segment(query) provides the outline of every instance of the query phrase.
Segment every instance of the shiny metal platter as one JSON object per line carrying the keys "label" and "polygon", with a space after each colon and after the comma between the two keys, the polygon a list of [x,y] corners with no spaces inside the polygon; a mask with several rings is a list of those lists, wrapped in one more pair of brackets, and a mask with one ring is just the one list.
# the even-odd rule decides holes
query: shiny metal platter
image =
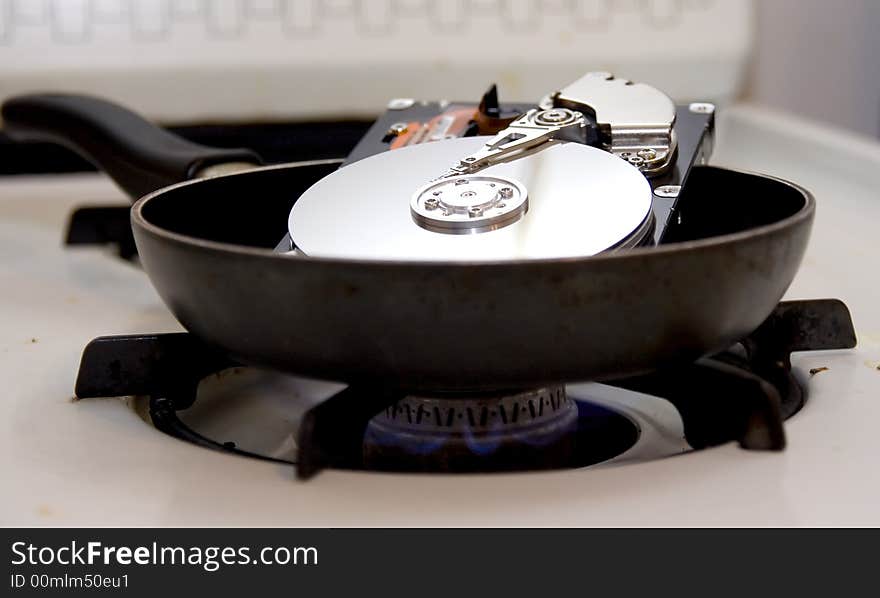
{"label": "shiny metal platter", "polygon": [[486,136],[445,140],[388,151],[346,166],[317,182],[302,195],[289,214],[288,227],[296,251],[308,256],[376,260],[443,261],[485,261],[585,257],[611,249],[637,245],[652,231],[652,188],[636,167],[605,151],[575,142],[558,142],[528,156],[482,169],[478,174],[438,179],[447,167],[484,146]]}

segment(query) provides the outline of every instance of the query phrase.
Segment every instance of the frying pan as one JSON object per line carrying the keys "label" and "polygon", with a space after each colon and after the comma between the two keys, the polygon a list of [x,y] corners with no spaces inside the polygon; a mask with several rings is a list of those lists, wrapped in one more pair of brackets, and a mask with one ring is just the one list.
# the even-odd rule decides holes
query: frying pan
{"label": "frying pan", "polygon": [[[130,217],[142,265],[163,300],[187,330],[242,362],[320,378],[424,390],[470,390],[526,387],[575,380],[603,380],[646,372],[674,362],[693,360],[727,347],[753,330],[768,316],[793,279],[805,251],[814,215],[814,201],[807,191],[779,179],[708,167],[695,167],[679,198],[679,220],[671,233],[674,243],[585,258],[471,263],[360,261],[285,255],[271,250],[286,232],[288,210],[306,188],[338,167],[338,161],[318,161],[257,168],[258,158],[247,150],[223,150],[195,145],[163,131],[122,108],[93,97],[34,95],[9,100],[3,107],[4,128],[14,139],[55,141],[71,147],[103,169],[137,200]],[[224,164],[242,171],[199,179],[206,172],[222,172]]]}

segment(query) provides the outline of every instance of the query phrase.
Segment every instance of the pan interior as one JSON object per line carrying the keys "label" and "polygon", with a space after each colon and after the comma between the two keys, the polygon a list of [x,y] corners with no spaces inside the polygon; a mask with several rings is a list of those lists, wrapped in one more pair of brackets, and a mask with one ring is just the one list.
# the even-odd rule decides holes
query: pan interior
{"label": "pan interior", "polygon": [[[135,220],[140,219],[162,230],[191,238],[194,242],[206,241],[257,248],[274,249],[287,232],[289,215],[298,198],[315,183],[337,170],[336,164],[291,165],[251,171],[184,184],[162,191],[139,203]],[[708,166],[693,167],[678,203],[678,216],[668,228],[662,243],[677,243],[743,232],[756,227],[771,224],[795,215],[806,207],[806,198],[800,190],[777,180]]]}
{"label": "pan interior", "polygon": [[[486,168],[473,175],[431,183],[451,165],[483,147],[486,137],[447,140],[385,152],[346,166],[311,186],[295,204],[289,216],[289,231],[296,249],[309,256],[354,259],[409,261],[461,261],[542,259],[590,256],[620,245],[635,245],[634,235],[644,236],[651,217],[652,192],[649,183],[634,167],[607,152],[578,143],[560,143],[518,159]],[[496,190],[507,191],[506,199],[494,202]],[[467,202],[474,202],[474,211],[468,215]]]}

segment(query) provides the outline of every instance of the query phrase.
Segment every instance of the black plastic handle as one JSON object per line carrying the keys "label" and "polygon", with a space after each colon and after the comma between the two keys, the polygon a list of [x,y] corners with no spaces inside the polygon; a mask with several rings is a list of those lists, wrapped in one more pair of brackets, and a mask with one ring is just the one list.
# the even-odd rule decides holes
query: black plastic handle
{"label": "black plastic handle", "polygon": [[215,148],[196,144],[170,133],[127,109],[106,100],[87,96],[58,94],[36,94],[14,97],[2,105],[3,130],[15,140],[52,142],[66,146],[92,162],[106,173],[125,191],[135,199],[157,189],[191,178],[206,166],[230,162],[261,163],[260,157],[250,150]]}

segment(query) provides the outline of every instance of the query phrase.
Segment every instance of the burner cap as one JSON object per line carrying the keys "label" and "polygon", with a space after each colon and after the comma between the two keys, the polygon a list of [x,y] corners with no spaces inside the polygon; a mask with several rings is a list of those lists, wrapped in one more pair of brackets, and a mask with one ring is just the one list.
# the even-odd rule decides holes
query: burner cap
{"label": "burner cap", "polygon": [[475,174],[437,179],[449,166],[482,148],[488,137],[474,137],[440,141],[388,151],[345,166],[312,186],[298,199],[290,213],[288,226],[295,248],[309,256],[354,259],[433,261],[482,261],[584,257],[614,248],[636,246],[652,231],[652,192],[648,181],[636,168],[608,152],[582,144],[561,142],[521,158],[486,168]]}
{"label": "burner cap", "polygon": [[408,396],[376,416],[368,424],[364,438],[364,464],[369,469],[419,471],[493,471],[558,468],[572,466],[578,412],[577,405],[567,397],[564,386],[491,395],[476,395]]}

